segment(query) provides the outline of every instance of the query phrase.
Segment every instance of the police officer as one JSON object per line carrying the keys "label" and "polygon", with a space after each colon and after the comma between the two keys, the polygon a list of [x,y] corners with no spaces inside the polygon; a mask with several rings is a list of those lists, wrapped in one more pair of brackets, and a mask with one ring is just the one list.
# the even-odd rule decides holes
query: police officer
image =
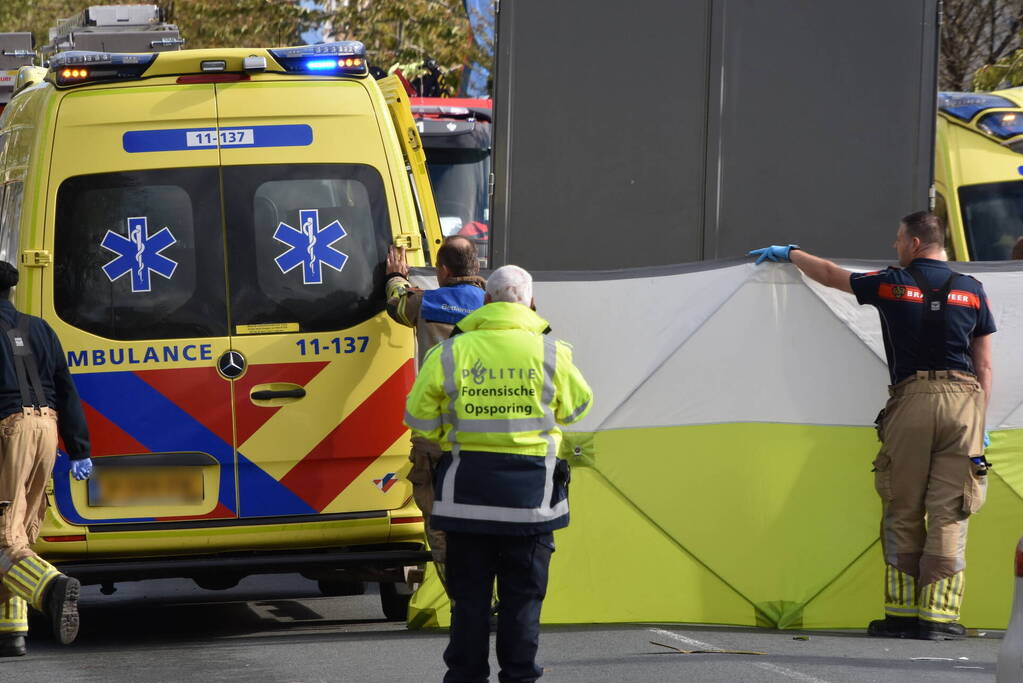
{"label": "police officer", "polygon": [[447,532],[447,588],[453,604],[450,641],[444,655],[448,670],[445,683],[488,680],[489,616],[495,577],[500,606],[497,621],[497,654],[502,682],[533,682],[543,674],[534,661],[538,645],[540,611],[546,591],[554,530],[568,525],[568,463],[557,458],[561,435],[557,423],[570,424],[584,417],[591,407],[592,391],[573,364],[570,345],[547,336],[548,323],[533,311],[532,280],[527,272],[513,265],[496,269],[487,281],[486,305],[465,317],[458,325],[459,333],[429,351],[406,405],[406,422],[417,436],[440,444],[444,452],[436,474],[432,525]]}
{"label": "police officer", "polygon": [[939,219],[929,212],[916,212],[903,218],[894,241],[901,267],[868,273],[853,273],[790,245],[754,250],[759,260],[790,261],[816,282],[856,295],[858,303],[874,305],[879,311],[890,376],[889,399],[877,423],[882,446],[874,462],[875,485],[883,504],[881,538],[886,566],[885,589],[885,618],[870,623],[869,635],[940,640],[964,638],[966,631],[958,621],[964,586],[965,552],[968,518],[984,504],[988,463],[983,456],[987,440],[983,424],[992,383],[991,336],[996,330],[981,282],[950,269],[944,249],[945,231]]}
{"label": "police officer", "polygon": [[[418,359],[420,366],[427,351],[436,344],[450,336],[455,325],[467,314],[483,305],[485,280],[478,275],[479,263],[474,243],[465,237],[449,236],[438,250],[436,269],[439,288],[427,291],[413,288],[407,278],[409,269],[403,248],[390,247],[387,263],[386,290],[388,315],[398,323],[415,328],[418,348]],[[431,527],[430,516],[434,498],[433,475],[441,453],[437,445],[413,435],[410,460],[413,464],[408,477],[413,486],[413,496],[423,515],[432,554],[440,579],[444,581],[445,541],[444,533]]]}
{"label": "police officer", "polygon": [[58,430],[70,455],[72,476],[80,480],[89,477],[92,467],[88,434],[84,414],[59,341],[50,326],[40,318],[19,313],[10,301],[10,289],[18,283],[18,272],[10,263],[0,262],[0,348],[3,352],[0,392],[0,591],[0,656],[24,656],[28,604],[49,616],[56,639],[67,645],[77,636],[79,621],[77,606],[80,582],[64,575],[32,551],[30,545],[36,541],[47,504],[44,491],[52,473],[58,445]]}

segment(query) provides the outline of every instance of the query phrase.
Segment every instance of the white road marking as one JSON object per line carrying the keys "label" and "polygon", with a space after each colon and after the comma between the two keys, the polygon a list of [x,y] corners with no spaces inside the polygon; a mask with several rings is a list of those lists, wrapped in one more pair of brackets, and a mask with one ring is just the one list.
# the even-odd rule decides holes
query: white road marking
{"label": "white road marking", "polygon": [[707,650],[717,650],[722,649],[706,643],[684,636],[680,634],[662,629],[653,628],[648,630],[653,633],[671,638],[690,646],[691,648]]}
{"label": "white road marking", "polygon": [[779,674],[794,680],[803,681],[807,683],[827,683],[826,679],[821,679],[814,676],[802,673],[788,668],[765,662],[759,662],[754,665],[759,668]]}
{"label": "white road marking", "polygon": [[[807,683],[829,683],[824,679],[819,678],[777,665],[765,662],[756,662],[754,666],[789,678]],[[648,630],[653,633],[673,639],[689,646],[693,649],[712,650],[721,650],[722,648],[670,631],[662,629],[653,628]]]}

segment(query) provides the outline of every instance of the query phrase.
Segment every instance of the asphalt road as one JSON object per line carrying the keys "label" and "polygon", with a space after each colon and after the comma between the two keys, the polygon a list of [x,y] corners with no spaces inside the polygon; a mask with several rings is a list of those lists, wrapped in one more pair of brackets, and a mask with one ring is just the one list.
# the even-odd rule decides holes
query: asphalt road
{"label": "asphalt road", "polygon": [[[114,596],[102,596],[96,586],[83,588],[82,629],[78,642],[65,648],[40,635],[30,640],[28,657],[0,660],[0,680],[23,683],[228,681],[302,683],[323,681],[390,682],[441,681],[444,671],[441,656],[447,640],[446,632],[409,632],[402,623],[384,622],[377,593],[348,597],[321,598],[314,582],[291,576],[249,577],[229,591],[205,591],[182,579],[120,584]],[[546,626],[541,637],[541,662],[545,668],[544,683],[634,681],[766,682],[917,681],[930,683],[992,680],[1000,634],[987,634],[956,643],[867,639],[862,633],[774,631],[670,625]],[[687,650],[751,650],[767,654],[680,654],[650,641]],[[497,664],[491,657],[495,682]]]}

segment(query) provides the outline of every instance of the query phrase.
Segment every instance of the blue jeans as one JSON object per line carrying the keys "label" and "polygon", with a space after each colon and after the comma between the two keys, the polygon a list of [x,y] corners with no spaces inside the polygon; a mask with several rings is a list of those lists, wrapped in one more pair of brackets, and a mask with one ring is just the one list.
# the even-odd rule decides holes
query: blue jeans
{"label": "blue jeans", "polygon": [[547,586],[549,565],[554,546],[552,532],[527,536],[510,536],[448,532],[447,565],[447,590],[452,602],[452,619],[449,644],[443,656],[448,669],[443,683],[475,683],[488,681],[489,672],[489,622],[495,577],[497,582],[498,602],[497,657],[500,665],[499,682],[504,683],[533,683],[543,674],[534,659],[538,648],[540,613]]}

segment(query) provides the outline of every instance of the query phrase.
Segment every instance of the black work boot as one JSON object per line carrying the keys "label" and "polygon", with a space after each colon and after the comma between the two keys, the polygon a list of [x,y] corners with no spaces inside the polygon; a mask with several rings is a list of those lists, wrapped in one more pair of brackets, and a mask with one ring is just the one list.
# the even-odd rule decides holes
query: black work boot
{"label": "black work boot", "polygon": [[52,630],[55,638],[62,644],[69,644],[75,640],[79,629],[79,617],[77,606],[80,589],[79,580],[60,574],[53,580],[44,599],[45,614],[50,618]]}
{"label": "black work boot", "polygon": [[966,628],[957,622],[949,622],[945,623],[932,621],[921,619],[919,623],[919,638],[925,640],[961,640],[967,638],[967,633]]}
{"label": "black work boot", "polygon": [[916,638],[919,630],[919,620],[915,617],[905,617],[887,616],[883,619],[875,620],[870,622],[867,631],[868,635],[874,637],[905,638]]}
{"label": "black work boot", "polygon": [[19,634],[0,636],[0,657],[9,657],[24,656],[26,653],[25,635]]}

